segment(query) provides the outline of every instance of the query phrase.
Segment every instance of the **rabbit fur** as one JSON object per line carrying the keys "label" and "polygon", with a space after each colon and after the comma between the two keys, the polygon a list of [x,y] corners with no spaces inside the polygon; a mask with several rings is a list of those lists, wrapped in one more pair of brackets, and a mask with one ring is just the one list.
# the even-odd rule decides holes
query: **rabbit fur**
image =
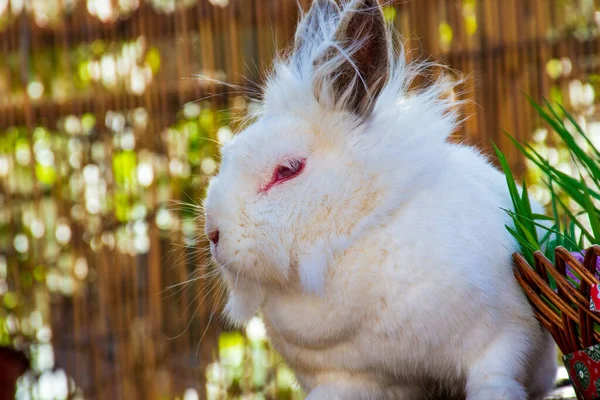
{"label": "rabbit fur", "polygon": [[[310,399],[430,399],[507,400],[540,399],[552,388],[556,369],[554,343],[541,327],[513,275],[511,254],[519,248],[504,226],[512,222],[503,209],[512,207],[504,176],[473,148],[447,142],[459,122],[451,100],[445,95],[453,86],[443,79],[415,92],[408,88],[423,66],[406,62],[403,53],[396,52],[377,0],[351,0],[339,6],[332,0],[316,0],[300,22],[291,54],[276,61],[251,125],[223,147],[219,174],[211,180],[205,201],[206,234],[219,235],[210,248],[230,292],[225,312],[229,319],[240,326],[260,310],[273,346],[281,353]],[[279,181],[273,177],[282,165],[294,176]]]}

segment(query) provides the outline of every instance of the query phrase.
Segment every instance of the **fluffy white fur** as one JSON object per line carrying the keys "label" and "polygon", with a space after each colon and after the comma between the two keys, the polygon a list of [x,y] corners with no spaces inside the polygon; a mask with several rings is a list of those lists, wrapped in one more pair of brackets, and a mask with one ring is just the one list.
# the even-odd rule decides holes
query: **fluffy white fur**
{"label": "fluffy white fur", "polygon": [[[211,183],[205,202],[207,233],[220,230],[219,247],[211,246],[214,257],[222,266],[231,295],[225,311],[232,321],[241,324],[261,310],[271,341],[292,368],[309,399],[402,399],[465,398],[469,400],[505,400],[540,399],[552,386],[556,368],[553,341],[540,327],[513,275],[510,256],[518,247],[503,225],[511,223],[503,209],[512,206],[503,176],[472,148],[446,142],[457,122],[450,103],[440,97],[450,86],[440,83],[412,94],[408,89],[420,66],[405,64],[403,56],[390,56],[386,63],[366,71],[386,78],[382,88],[362,87],[369,98],[358,108],[347,108],[359,85],[376,85],[379,77],[362,77],[360,60],[353,64],[359,46],[372,39],[368,30],[382,22],[375,0],[355,0],[345,3],[341,12],[331,0],[317,0],[299,26],[294,53],[274,66],[256,122],[223,147],[221,171]],[[289,159],[306,158],[306,167],[300,176],[262,192],[277,166]],[[358,24],[347,18],[370,18],[360,36],[344,42],[344,18],[350,27]],[[344,62],[356,69],[357,75],[342,91],[334,85]],[[378,39],[389,43],[389,35]]]}

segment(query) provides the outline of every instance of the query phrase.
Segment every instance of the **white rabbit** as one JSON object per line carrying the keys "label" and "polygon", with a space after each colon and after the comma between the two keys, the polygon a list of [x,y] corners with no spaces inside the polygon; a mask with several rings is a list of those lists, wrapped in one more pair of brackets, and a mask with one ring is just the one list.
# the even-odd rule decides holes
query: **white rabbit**
{"label": "white rabbit", "polygon": [[392,40],[377,0],[351,0],[340,10],[333,0],[316,0],[299,25],[292,55],[275,63],[254,123],[223,147],[220,172],[211,182],[205,202],[206,228],[214,258],[220,264],[230,291],[226,314],[239,325],[261,310],[273,346],[281,353],[310,399],[439,399],[497,400],[542,399],[554,383],[556,365],[553,341],[541,327],[513,275],[511,256],[518,246],[504,226],[511,221],[503,209],[512,206],[503,175],[475,150],[446,141],[458,122],[450,100],[442,96],[452,85],[440,82],[413,93],[408,87],[422,67],[405,63],[403,55],[394,56]]}

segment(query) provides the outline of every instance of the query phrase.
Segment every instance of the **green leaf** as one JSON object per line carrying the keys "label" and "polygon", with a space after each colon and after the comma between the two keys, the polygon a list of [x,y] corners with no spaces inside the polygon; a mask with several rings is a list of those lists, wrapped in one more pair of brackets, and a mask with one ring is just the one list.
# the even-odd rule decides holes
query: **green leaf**
{"label": "green leaf", "polygon": [[570,220],[571,221],[575,223],[582,231],[586,237],[586,238],[592,242],[594,241],[593,235],[588,232],[582,224],[568,207],[568,206],[564,204],[560,198],[556,197],[557,202],[561,205],[566,214],[569,216]]}
{"label": "green leaf", "polygon": [[525,237],[525,238],[534,250],[535,251],[539,250],[540,248],[539,244],[537,240],[534,236],[532,232],[526,225],[526,224],[519,220],[514,220],[515,224],[520,228],[520,230]]}
{"label": "green leaf", "polygon": [[[545,159],[529,144],[526,148],[510,135],[504,132],[525,157],[536,164],[540,169],[548,175],[554,176],[557,182],[568,194],[574,201],[583,206],[584,199],[581,195],[581,191],[580,182],[554,167]],[[546,113],[534,102],[529,98],[536,109],[551,124],[567,145],[572,153],[575,159],[581,161],[582,164],[594,179],[599,178],[598,172],[600,168],[596,162],[586,155],[585,151],[579,147],[573,137],[568,131],[554,110],[549,107],[556,117],[556,119],[554,119]],[[600,200],[600,193],[590,190],[593,197]],[[583,160],[580,156],[583,155]]]}
{"label": "green leaf", "polygon": [[545,250],[546,246],[545,245],[550,239],[552,234],[554,233],[556,234],[557,233],[556,229],[556,225],[553,225],[551,228],[547,228],[547,232],[544,235],[540,241],[540,248],[541,246],[542,250]]}
{"label": "green leaf", "polygon": [[[545,99],[544,98],[544,103],[550,112],[551,112],[554,119],[562,128],[566,129],[566,127],[562,119],[556,111],[549,102]],[[532,101],[532,99],[529,100]],[[561,103],[556,103],[559,104]]]}
{"label": "green leaf", "polygon": [[[532,146],[528,145],[525,147],[522,145],[514,138],[507,133],[505,133],[522,154],[536,165],[542,172],[550,177],[553,177],[556,182],[579,204],[583,200],[580,193],[579,182],[570,176],[550,165],[548,161],[543,158]],[[592,191],[593,196],[600,200],[600,194]]]}
{"label": "green leaf", "polygon": [[522,202],[521,200],[522,205],[521,214],[523,216],[526,223],[524,229],[528,230],[538,247],[539,246],[539,242],[536,229],[531,223],[533,219],[533,214],[531,209],[531,205],[528,193],[527,185],[525,180],[523,180],[522,187]]}
{"label": "green leaf", "polygon": [[595,208],[588,189],[583,180],[583,176],[581,178],[583,185],[585,196],[585,207],[584,207],[587,212],[591,227],[594,235],[594,239],[592,240],[592,244],[596,244],[600,238],[600,219]]}
{"label": "green leaf", "polygon": [[560,220],[557,207],[556,200],[556,195],[554,189],[552,176],[549,176],[549,180],[547,184],[550,191],[551,197],[551,203],[552,207],[553,217],[557,224],[557,230],[560,230]]}
{"label": "green leaf", "polygon": [[555,221],[555,218],[552,218],[554,217],[543,214],[541,214],[533,213],[533,218],[536,220],[554,221]]}
{"label": "green leaf", "polygon": [[513,205],[515,212],[520,213],[520,198],[516,183],[513,175],[509,165],[504,155],[494,143],[492,144],[505,175]]}
{"label": "green leaf", "polygon": [[506,228],[517,241],[521,248],[520,252],[527,260],[530,265],[533,265],[534,261],[533,253],[537,250],[531,246],[527,240],[523,237],[513,228],[507,225],[505,225]]}
{"label": "green leaf", "polygon": [[[546,235],[543,238],[539,243],[541,244],[544,240],[548,240],[547,236],[553,233],[559,236],[564,240],[576,246],[578,244],[572,239],[574,236],[574,234],[572,235],[565,234],[561,232],[557,228],[556,224],[551,227],[538,223],[533,220],[530,220],[531,223],[537,227],[539,227],[547,231]],[[519,216],[510,210],[502,209],[506,212],[513,218],[524,218],[523,216]]]}
{"label": "green leaf", "polygon": [[558,106],[567,118],[571,122],[586,141],[590,147],[596,155],[596,157],[600,158],[600,151],[596,148],[591,140],[583,130],[572,115],[561,105],[559,104]]}
{"label": "green leaf", "polygon": [[[583,198],[580,191],[582,191],[580,182],[569,175],[559,170],[554,167],[530,146],[528,145],[529,150],[534,153],[538,160],[536,160],[527,153],[525,155],[532,161],[537,164],[540,169],[547,175],[554,178],[558,185],[576,202],[582,206]],[[591,195],[600,201],[600,194],[594,191],[590,190]]]}
{"label": "green leaf", "polygon": [[[529,99],[531,104],[532,104],[540,116],[549,124],[553,127],[555,131],[567,145],[570,151],[573,152],[577,159],[588,166],[592,170],[594,175],[600,177],[600,167],[576,142],[573,136],[564,126],[558,117],[554,118],[548,114],[536,103],[533,100]],[[554,113],[555,113],[548,103],[547,104],[549,109]]]}

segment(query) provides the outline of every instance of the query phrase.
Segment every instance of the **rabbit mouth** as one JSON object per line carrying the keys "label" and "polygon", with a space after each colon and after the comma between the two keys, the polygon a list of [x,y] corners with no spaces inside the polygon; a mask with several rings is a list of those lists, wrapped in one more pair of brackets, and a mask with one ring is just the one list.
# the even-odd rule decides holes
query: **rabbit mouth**
{"label": "rabbit mouth", "polygon": [[211,255],[214,261],[219,264],[222,268],[227,269],[231,268],[231,263],[226,262],[226,261],[221,255],[219,251],[219,247],[217,243],[211,242],[210,245],[210,249]]}

